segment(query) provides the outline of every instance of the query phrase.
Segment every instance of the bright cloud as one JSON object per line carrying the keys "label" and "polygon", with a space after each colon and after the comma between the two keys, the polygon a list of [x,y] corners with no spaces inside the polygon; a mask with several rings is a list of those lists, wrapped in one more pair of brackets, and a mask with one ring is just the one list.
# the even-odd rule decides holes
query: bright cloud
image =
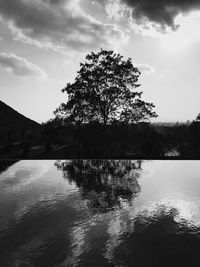
{"label": "bright cloud", "polygon": [[129,9],[124,5],[121,4],[120,0],[108,0],[105,4],[105,11],[109,19],[113,19],[115,21],[119,21],[129,17],[130,13]]}
{"label": "bright cloud", "polygon": [[46,77],[46,73],[41,68],[34,64],[30,62],[24,58],[18,56],[13,53],[1,53],[0,56],[0,66],[7,70],[8,71],[12,72],[16,75],[24,77],[32,76],[40,78],[42,78]]}

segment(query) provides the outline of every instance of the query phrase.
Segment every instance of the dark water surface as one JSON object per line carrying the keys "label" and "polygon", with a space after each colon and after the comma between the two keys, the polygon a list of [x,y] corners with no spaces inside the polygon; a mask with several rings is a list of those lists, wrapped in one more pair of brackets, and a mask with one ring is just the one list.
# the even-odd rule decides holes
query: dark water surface
{"label": "dark water surface", "polygon": [[110,160],[102,161],[88,160],[86,161],[21,161],[13,163],[1,163],[0,186],[0,267],[23,267],[33,266],[40,267],[57,266],[61,267],[80,266],[88,267],[107,266],[134,266],[170,266],[200,266],[200,161],[115,161]]}

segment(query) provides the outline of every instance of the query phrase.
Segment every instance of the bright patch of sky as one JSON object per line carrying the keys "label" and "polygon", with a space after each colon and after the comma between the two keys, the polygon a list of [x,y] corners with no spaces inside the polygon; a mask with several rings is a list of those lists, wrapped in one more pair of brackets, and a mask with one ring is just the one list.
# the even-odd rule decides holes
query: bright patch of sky
{"label": "bright patch of sky", "polygon": [[182,1],[178,5],[176,1],[170,0],[167,7],[165,1],[152,0],[150,6],[149,1],[116,0],[38,0],[32,1],[14,0],[1,0],[0,5],[0,78],[1,82],[0,99],[30,118],[40,122],[46,121],[52,117],[52,113],[61,102],[66,101],[67,97],[61,93],[61,89],[69,82],[73,81],[79,66],[80,62],[84,61],[86,54],[92,51],[97,51],[101,48],[117,50],[126,58],[131,57],[134,63],[142,73],[140,79],[144,99],[156,105],[156,111],[159,116],[155,121],[180,121],[193,120],[199,112],[200,86],[199,71],[200,63],[198,59],[200,55],[199,45],[200,39],[199,29],[200,25],[200,1]]}

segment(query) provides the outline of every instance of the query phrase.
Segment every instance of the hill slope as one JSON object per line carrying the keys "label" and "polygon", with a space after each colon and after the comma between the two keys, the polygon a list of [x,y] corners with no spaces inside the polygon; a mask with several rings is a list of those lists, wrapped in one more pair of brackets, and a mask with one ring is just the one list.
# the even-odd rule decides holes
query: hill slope
{"label": "hill slope", "polygon": [[18,131],[25,129],[34,130],[40,129],[41,125],[34,121],[24,116],[6,104],[4,102],[0,101],[0,132],[4,132],[9,130],[10,129]]}

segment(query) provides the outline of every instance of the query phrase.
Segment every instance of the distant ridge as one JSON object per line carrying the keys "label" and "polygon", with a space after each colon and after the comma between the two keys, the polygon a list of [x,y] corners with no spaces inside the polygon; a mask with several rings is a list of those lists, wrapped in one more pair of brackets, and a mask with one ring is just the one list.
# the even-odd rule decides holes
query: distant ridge
{"label": "distant ridge", "polygon": [[4,132],[9,130],[13,130],[20,131],[26,129],[32,130],[36,130],[40,128],[41,126],[40,124],[26,117],[15,110],[0,100],[0,132]]}

